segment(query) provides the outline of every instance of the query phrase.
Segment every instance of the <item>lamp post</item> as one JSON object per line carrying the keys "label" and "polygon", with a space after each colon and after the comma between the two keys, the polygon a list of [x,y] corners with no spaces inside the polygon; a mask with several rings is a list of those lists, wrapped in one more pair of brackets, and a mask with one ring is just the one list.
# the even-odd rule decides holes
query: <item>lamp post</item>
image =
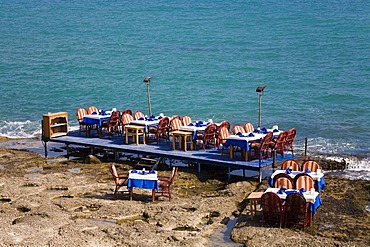
{"label": "lamp post", "polygon": [[258,120],[258,130],[260,130],[261,124],[261,114],[262,98],[263,92],[266,87],[265,85],[259,85],[256,90],[257,93],[259,97],[259,103]]}
{"label": "lamp post", "polygon": [[149,76],[147,76],[144,80],[143,82],[146,84],[147,88],[148,105],[149,111],[149,116],[152,116],[152,112],[150,100],[150,94],[149,85],[152,78]]}

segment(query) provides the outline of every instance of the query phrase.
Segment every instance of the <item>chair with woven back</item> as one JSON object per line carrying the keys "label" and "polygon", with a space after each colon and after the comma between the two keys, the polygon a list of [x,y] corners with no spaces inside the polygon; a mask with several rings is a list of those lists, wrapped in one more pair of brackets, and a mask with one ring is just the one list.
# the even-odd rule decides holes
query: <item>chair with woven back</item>
{"label": "chair with woven back", "polygon": [[159,122],[157,126],[150,126],[149,129],[149,134],[154,134],[154,138],[157,143],[159,143],[160,139],[170,140],[169,139],[169,128],[170,130],[169,123],[169,118],[166,116],[159,121]]}
{"label": "chair with woven back", "polygon": [[208,124],[205,129],[204,132],[199,132],[197,131],[196,135],[196,139],[202,142],[202,147],[204,151],[206,147],[213,144],[214,148],[215,149],[216,149],[217,143],[217,138],[216,140],[217,134],[217,125],[214,123],[210,123],[212,124]]}
{"label": "chair with woven back", "polygon": [[159,188],[158,194],[159,193],[162,195],[160,196],[165,196],[169,198],[169,200],[170,202],[172,197],[171,192],[171,187],[173,184],[176,176],[178,172],[178,167],[173,167],[171,173],[172,174],[168,177],[169,176],[158,176]]}
{"label": "chair with woven back", "polygon": [[247,122],[243,124],[243,127],[246,133],[250,133],[254,131],[254,128],[252,124],[248,122]]}
{"label": "chair with woven back", "polygon": [[307,169],[312,172],[317,172],[317,169],[321,168],[320,167],[318,163],[316,161],[312,160],[307,160],[303,162],[302,166],[302,170],[304,173]]}
{"label": "chair with woven back", "polygon": [[284,170],[289,169],[287,168],[291,168],[293,172],[294,171],[300,171],[300,169],[299,165],[296,161],[292,160],[288,160],[284,161],[284,162],[281,169]]}
{"label": "chair with woven back", "polygon": [[238,134],[239,133],[244,134],[245,132],[244,128],[239,124],[234,124],[232,128],[232,131],[234,135]]}
{"label": "chair with woven back", "polygon": [[191,117],[187,116],[183,116],[182,119],[183,125],[186,126],[187,126],[192,123],[192,121]]}
{"label": "chair with woven back", "polygon": [[265,137],[259,142],[254,142],[250,144],[251,149],[253,149],[254,153],[254,158],[258,158],[262,160],[267,157],[268,159],[271,155],[270,148],[270,144],[273,134],[274,133],[270,132],[265,135]]}
{"label": "chair with woven back", "polygon": [[313,178],[309,175],[305,173],[300,173],[294,177],[294,181],[295,189],[297,189],[299,190],[303,188],[304,189],[307,191],[309,191],[313,188],[315,188],[315,184]]}
{"label": "chair with woven back", "polygon": [[270,143],[270,146],[272,150],[279,154],[281,154],[282,157],[284,157],[285,144],[287,135],[288,134],[287,131],[281,131],[277,137],[273,139]]}
{"label": "chair with woven back", "polygon": [[272,192],[267,192],[262,195],[261,199],[262,215],[262,220],[261,222],[263,226],[265,222],[269,222],[278,223],[280,228],[281,228],[283,223],[284,217],[284,206],[280,198],[276,193]]}
{"label": "chair with woven back", "polygon": [[273,184],[275,188],[279,188],[283,187],[287,189],[293,189],[295,188],[294,184],[294,181],[288,174],[282,173],[275,175],[273,179]]}
{"label": "chair with woven back", "polygon": [[110,119],[108,120],[103,120],[102,123],[102,130],[104,130],[104,128],[109,135],[113,135],[116,133],[120,134],[121,133],[120,126],[121,119],[120,118],[120,112],[118,111],[113,111],[112,113],[111,111]]}
{"label": "chair with woven back", "polygon": [[310,220],[309,207],[309,203],[307,203],[305,198],[299,193],[294,193],[287,195],[285,202],[284,209],[285,207],[284,220],[284,226],[295,224],[302,225],[304,230],[307,225],[309,225]]}
{"label": "chair with woven back", "polygon": [[97,107],[93,106],[89,106],[87,109],[87,114],[89,115],[94,114],[98,114],[99,113]]}
{"label": "chair with woven back", "polygon": [[87,111],[83,108],[78,108],[76,111],[76,117],[79,124],[79,134],[85,131],[86,135],[90,134],[89,133],[89,125],[84,122],[83,119],[84,116],[87,115]]}
{"label": "chair with woven back", "polygon": [[288,130],[287,133],[286,139],[284,147],[285,152],[286,151],[291,151],[292,155],[294,154],[294,149],[293,144],[296,134],[296,129],[294,128],[292,128]]}
{"label": "chair with woven back", "polygon": [[115,183],[115,187],[114,194],[116,194],[122,186],[127,186],[128,178],[128,176],[119,176],[116,169],[115,165],[112,165],[109,167],[111,175],[113,176],[113,179]]}
{"label": "chair with woven back", "polygon": [[144,119],[143,120],[145,119],[145,115],[140,111],[136,111],[134,114],[134,120]]}

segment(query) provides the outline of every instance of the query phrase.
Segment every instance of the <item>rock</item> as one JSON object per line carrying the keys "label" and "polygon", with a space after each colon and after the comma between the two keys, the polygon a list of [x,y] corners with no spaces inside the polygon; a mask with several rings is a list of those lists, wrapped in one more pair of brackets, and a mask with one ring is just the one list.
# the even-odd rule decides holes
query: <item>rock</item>
{"label": "rock", "polygon": [[100,164],[102,163],[96,156],[92,155],[88,155],[87,157],[86,155],[85,162],[85,163],[90,164]]}

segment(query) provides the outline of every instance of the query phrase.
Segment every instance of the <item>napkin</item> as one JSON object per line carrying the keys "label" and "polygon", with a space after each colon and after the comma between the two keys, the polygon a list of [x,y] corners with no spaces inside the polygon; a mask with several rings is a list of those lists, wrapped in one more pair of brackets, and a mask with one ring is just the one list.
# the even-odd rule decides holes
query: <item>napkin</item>
{"label": "napkin", "polygon": [[97,112],[92,112],[92,115],[97,115]]}
{"label": "napkin", "polygon": [[311,173],[311,170],[307,168],[305,171],[305,173]]}
{"label": "napkin", "polygon": [[236,134],[240,137],[243,137],[243,133],[239,132]]}
{"label": "napkin", "polygon": [[286,192],[286,188],[285,187],[281,187],[278,191],[277,194],[282,194]]}
{"label": "napkin", "polygon": [[200,120],[197,124],[197,127],[201,127],[203,124],[202,120],[201,122]]}
{"label": "napkin", "polygon": [[289,168],[288,167],[285,171],[286,174],[290,174],[291,173],[291,169]]}
{"label": "napkin", "polygon": [[194,124],[193,123],[189,123],[188,126],[194,126]]}
{"label": "napkin", "polygon": [[159,115],[158,119],[162,119],[164,117],[160,116]]}
{"label": "napkin", "polygon": [[273,132],[279,132],[279,130],[278,129],[274,129]]}
{"label": "napkin", "polygon": [[294,190],[287,190],[284,192],[288,195],[294,193],[296,193],[296,191]]}
{"label": "napkin", "polygon": [[137,120],[145,120],[143,119],[145,118],[141,117]]}
{"label": "napkin", "polygon": [[254,131],[254,133],[258,133],[258,129],[254,129],[253,133]]}
{"label": "napkin", "polygon": [[302,196],[304,192],[305,192],[307,191],[303,188],[302,187],[299,191],[299,192]]}
{"label": "napkin", "polygon": [[265,128],[261,128],[261,133],[266,134],[267,133],[267,129]]}
{"label": "napkin", "polygon": [[155,174],[155,170],[150,170],[149,173],[151,174]]}
{"label": "napkin", "polygon": [[247,136],[252,137],[254,137],[254,135],[255,134],[251,133]]}
{"label": "napkin", "polygon": [[136,171],[135,169],[130,172],[132,173],[137,173],[137,169]]}

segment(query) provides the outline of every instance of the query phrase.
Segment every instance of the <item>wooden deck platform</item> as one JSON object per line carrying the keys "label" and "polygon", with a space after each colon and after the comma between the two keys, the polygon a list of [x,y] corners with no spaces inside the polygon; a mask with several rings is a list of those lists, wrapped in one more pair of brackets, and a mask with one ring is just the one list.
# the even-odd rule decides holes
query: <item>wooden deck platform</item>
{"label": "wooden deck platform", "polygon": [[[82,133],[80,136],[78,132],[69,132],[68,135],[55,137],[45,140],[45,155],[47,155],[47,142],[53,142],[62,143],[68,146],[73,145],[95,148],[99,148],[130,154],[147,155],[153,157],[160,157],[172,160],[178,160],[186,162],[192,162],[198,164],[198,173],[201,174],[201,165],[210,165],[224,167],[228,167],[228,177],[230,180],[231,172],[232,170],[241,169],[244,171],[251,171],[258,172],[260,182],[262,179],[262,170],[273,166],[273,158],[265,159],[262,161],[258,160],[246,161],[242,160],[241,156],[236,156],[232,161],[229,157],[229,150],[224,150],[224,154],[221,154],[221,149],[206,149],[206,151],[202,150],[189,150],[185,152],[182,150],[172,150],[172,142],[168,141],[162,141],[158,144],[155,142],[149,142],[149,144],[125,144],[124,138],[119,136],[99,138],[95,137],[87,137]],[[299,157],[287,153],[283,158],[279,153],[274,161],[277,163],[289,159]]]}

